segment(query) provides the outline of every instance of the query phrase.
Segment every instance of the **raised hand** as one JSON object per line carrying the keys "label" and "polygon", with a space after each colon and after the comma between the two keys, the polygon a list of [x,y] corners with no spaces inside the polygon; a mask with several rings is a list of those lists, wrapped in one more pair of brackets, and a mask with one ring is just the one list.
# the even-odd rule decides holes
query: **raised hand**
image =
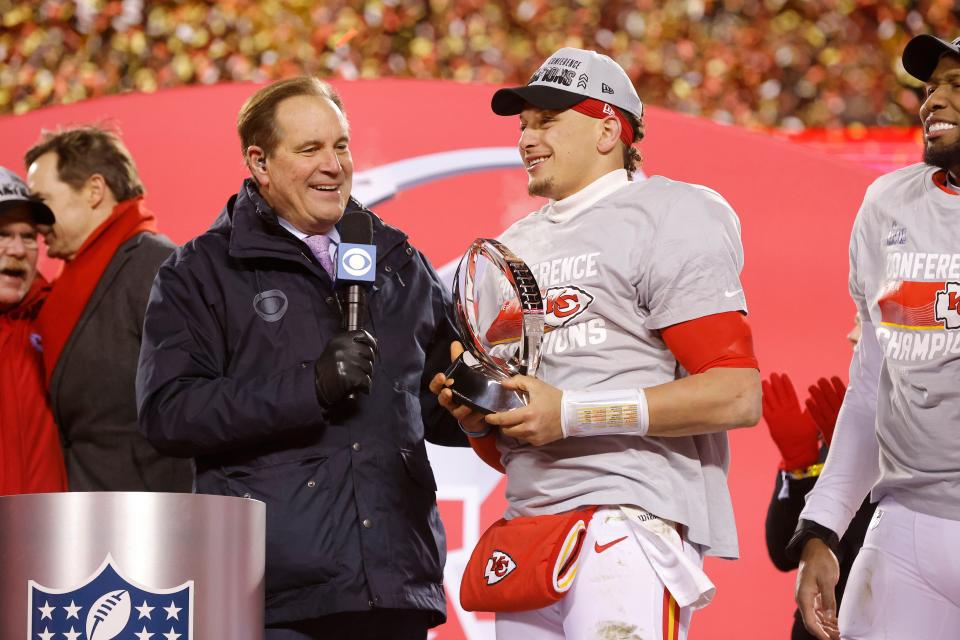
{"label": "raised hand", "polygon": [[817,426],[809,414],[801,408],[791,380],[786,374],[772,373],[769,380],[762,381],[762,413],[771,435],[782,456],[781,468],[785,470],[803,469],[817,462],[819,453]]}
{"label": "raised hand", "polygon": [[847,388],[839,377],[834,376],[829,379],[820,378],[815,385],[809,387],[810,398],[805,401],[806,408],[819,430],[828,446],[831,442],[837,419]]}

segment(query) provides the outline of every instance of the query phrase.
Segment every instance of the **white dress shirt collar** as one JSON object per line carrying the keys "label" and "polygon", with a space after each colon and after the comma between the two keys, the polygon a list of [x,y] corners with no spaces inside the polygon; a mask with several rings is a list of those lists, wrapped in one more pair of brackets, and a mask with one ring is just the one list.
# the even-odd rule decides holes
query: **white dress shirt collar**
{"label": "white dress shirt collar", "polygon": [[[290,222],[284,218],[278,215],[277,218],[278,223],[285,229],[297,238],[301,240],[316,234],[308,234],[301,231]],[[339,233],[334,225],[326,234],[332,241],[331,247],[335,247],[340,241]]]}

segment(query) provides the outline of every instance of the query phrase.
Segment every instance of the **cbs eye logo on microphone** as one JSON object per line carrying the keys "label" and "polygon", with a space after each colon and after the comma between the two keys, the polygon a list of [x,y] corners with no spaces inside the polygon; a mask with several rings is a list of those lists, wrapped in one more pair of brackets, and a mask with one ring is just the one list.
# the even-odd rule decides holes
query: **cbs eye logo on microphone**
{"label": "cbs eye logo on microphone", "polygon": [[339,248],[338,271],[338,280],[346,280],[364,282],[373,282],[375,279],[376,245],[343,243]]}

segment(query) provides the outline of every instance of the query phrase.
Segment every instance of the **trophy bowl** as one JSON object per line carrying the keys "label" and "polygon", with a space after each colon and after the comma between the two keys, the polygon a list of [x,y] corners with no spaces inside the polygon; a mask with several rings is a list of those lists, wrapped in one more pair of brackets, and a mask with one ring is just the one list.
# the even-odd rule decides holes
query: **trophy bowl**
{"label": "trophy bowl", "polygon": [[465,351],[448,369],[444,375],[454,380],[450,388],[457,402],[485,414],[510,410],[526,405],[525,393],[502,387],[502,382],[517,374],[535,376],[540,361],[545,319],[543,299],[538,285],[529,267],[505,246],[496,240],[479,238],[472,243],[458,265],[453,288],[456,321]]}

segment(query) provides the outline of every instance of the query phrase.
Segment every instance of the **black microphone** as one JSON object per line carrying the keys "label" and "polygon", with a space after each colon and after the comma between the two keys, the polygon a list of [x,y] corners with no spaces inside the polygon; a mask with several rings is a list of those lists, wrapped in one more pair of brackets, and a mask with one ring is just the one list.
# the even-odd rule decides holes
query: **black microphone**
{"label": "black microphone", "polygon": [[376,246],[372,244],[372,220],[370,214],[365,211],[350,211],[343,216],[340,226],[340,244],[338,248],[338,259],[336,285],[342,313],[342,326],[346,331],[365,330],[367,288],[374,281],[376,272]]}

